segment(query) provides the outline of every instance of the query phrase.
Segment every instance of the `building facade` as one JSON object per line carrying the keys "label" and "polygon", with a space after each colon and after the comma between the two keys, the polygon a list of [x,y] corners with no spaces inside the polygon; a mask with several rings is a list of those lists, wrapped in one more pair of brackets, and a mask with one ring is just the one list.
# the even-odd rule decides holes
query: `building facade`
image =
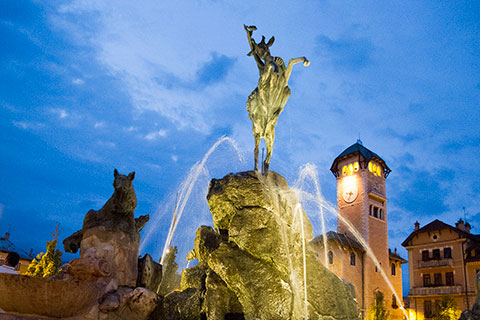
{"label": "building facade", "polygon": [[358,141],[342,152],[334,161],[330,169],[337,180],[337,204],[338,214],[336,232],[331,231],[326,234],[328,251],[325,255],[323,236],[319,236],[311,242],[320,260],[325,265],[338,276],[354,285],[357,301],[362,313],[362,318],[366,318],[368,313],[375,301],[375,297],[379,291],[384,295],[384,305],[389,312],[391,319],[401,319],[405,316],[401,301],[402,293],[402,285],[401,264],[407,262],[396,253],[396,249],[392,252],[388,246],[388,221],[386,187],[385,183],[390,170],[384,160],[379,156],[363,146],[362,141]]}
{"label": "building facade", "polygon": [[22,250],[17,249],[14,245],[10,240],[10,233],[6,232],[4,236],[0,238],[0,265],[4,264],[5,259],[9,252],[16,252],[20,257],[19,263],[16,267],[16,269],[20,274],[24,274],[27,270],[30,263],[34,257],[32,251],[28,254]]}
{"label": "building facade", "polygon": [[480,235],[475,235],[470,233],[471,226],[460,219],[454,227],[439,220],[435,220],[421,228],[418,222],[415,223],[414,230],[402,244],[408,251],[410,285],[409,289],[410,311],[417,320],[429,319],[434,315],[437,304],[443,296],[451,296],[455,300],[457,307],[461,310],[471,309],[475,299],[475,281],[476,273],[480,271]]}

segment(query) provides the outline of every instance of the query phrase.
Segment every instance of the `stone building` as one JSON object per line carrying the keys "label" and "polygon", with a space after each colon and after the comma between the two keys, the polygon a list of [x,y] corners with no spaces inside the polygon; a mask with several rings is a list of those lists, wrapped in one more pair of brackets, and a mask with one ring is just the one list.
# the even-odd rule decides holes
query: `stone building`
{"label": "stone building", "polygon": [[16,252],[20,257],[20,261],[16,268],[17,271],[22,274],[26,272],[28,267],[30,263],[34,257],[32,250],[28,255],[26,252],[15,247],[13,243],[10,239],[10,233],[6,232],[4,236],[0,238],[0,265],[3,265],[5,259],[9,252]]}
{"label": "stone building", "polygon": [[[359,141],[342,152],[334,161],[330,169],[337,180],[337,206],[339,214],[337,220],[337,232],[331,231],[327,233],[327,250],[325,250],[323,236],[316,237],[311,244],[320,260],[325,265],[338,276],[354,285],[357,301],[362,314],[362,318],[366,318],[369,310],[374,303],[377,292],[383,293],[385,307],[390,313],[391,319],[402,319],[404,315],[401,302],[402,292],[402,283],[401,264],[407,262],[394,251],[388,249],[388,228],[387,199],[385,181],[391,170],[382,158],[368,149]],[[362,241],[371,249],[366,251]],[[376,258],[378,262],[373,261],[372,256]]]}
{"label": "stone building", "polygon": [[414,231],[410,234],[402,244],[408,250],[409,270],[409,289],[410,311],[417,320],[430,319],[435,312],[436,304],[443,296],[448,295],[452,296],[460,310],[470,309],[475,301],[475,281],[476,273],[480,271],[480,235],[475,235],[470,232],[471,226],[460,219],[453,227],[439,220],[435,220],[421,228],[419,222],[415,223]]}

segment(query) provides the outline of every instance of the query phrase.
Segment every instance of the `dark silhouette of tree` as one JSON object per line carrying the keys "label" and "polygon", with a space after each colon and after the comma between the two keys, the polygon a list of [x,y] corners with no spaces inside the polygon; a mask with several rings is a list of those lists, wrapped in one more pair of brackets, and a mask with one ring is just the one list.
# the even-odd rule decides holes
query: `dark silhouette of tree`
{"label": "dark silhouette of tree", "polygon": [[175,290],[180,288],[180,284],[181,276],[177,273],[178,265],[175,261],[178,250],[176,246],[171,246],[168,251],[164,259],[164,263],[162,266],[162,280],[157,291],[158,294],[165,295]]}
{"label": "dark silhouette of tree", "polygon": [[372,320],[384,320],[388,319],[390,313],[386,310],[384,302],[384,294],[378,290],[375,294],[375,301],[370,308],[369,313],[369,318]]}

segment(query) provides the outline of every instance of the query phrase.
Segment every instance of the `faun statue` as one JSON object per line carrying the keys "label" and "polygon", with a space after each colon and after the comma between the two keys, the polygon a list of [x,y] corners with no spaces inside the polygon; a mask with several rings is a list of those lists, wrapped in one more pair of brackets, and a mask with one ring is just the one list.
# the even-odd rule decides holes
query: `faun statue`
{"label": "faun statue", "polygon": [[288,83],[293,67],[296,63],[303,62],[304,66],[308,66],[309,62],[305,57],[290,59],[287,67],[280,57],[273,57],[270,53],[269,47],[273,44],[275,38],[272,36],[266,44],[264,35],[260,43],[256,43],[252,37],[253,31],[257,29],[255,26],[248,26],[244,25],[247,35],[251,50],[247,55],[254,57],[259,70],[259,79],[257,88],[249,95],[247,102],[247,110],[253,125],[253,133],[255,141],[255,147],[254,152],[255,164],[254,169],[258,172],[258,163],[259,145],[262,137],[265,141],[267,152],[262,168],[263,173],[267,174],[272,153],[275,136],[275,128],[278,118],[284,107],[291,93]]}

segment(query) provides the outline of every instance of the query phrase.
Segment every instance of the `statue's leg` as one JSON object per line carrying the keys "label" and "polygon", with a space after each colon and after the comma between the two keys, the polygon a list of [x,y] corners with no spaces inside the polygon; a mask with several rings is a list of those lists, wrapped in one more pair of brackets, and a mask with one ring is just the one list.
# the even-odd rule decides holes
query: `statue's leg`
{"label": "statue's leg", "polygon": [[265,160],[263,164],[263,174],[266,175],[268,174],[269,166],[273,150],[273,145],[275,137],[275,133],[274,129],[270,131],[270,134],[267,134],[265,138],[264,137],[267,150],[267,152]]}
{"label": "statue's leg", "polygon": [[260,135],[256,134],[254,136],[255,141],[254,158],[254,170],[257,171],[258,171],[258,161],[259,149],[260,139]]}

